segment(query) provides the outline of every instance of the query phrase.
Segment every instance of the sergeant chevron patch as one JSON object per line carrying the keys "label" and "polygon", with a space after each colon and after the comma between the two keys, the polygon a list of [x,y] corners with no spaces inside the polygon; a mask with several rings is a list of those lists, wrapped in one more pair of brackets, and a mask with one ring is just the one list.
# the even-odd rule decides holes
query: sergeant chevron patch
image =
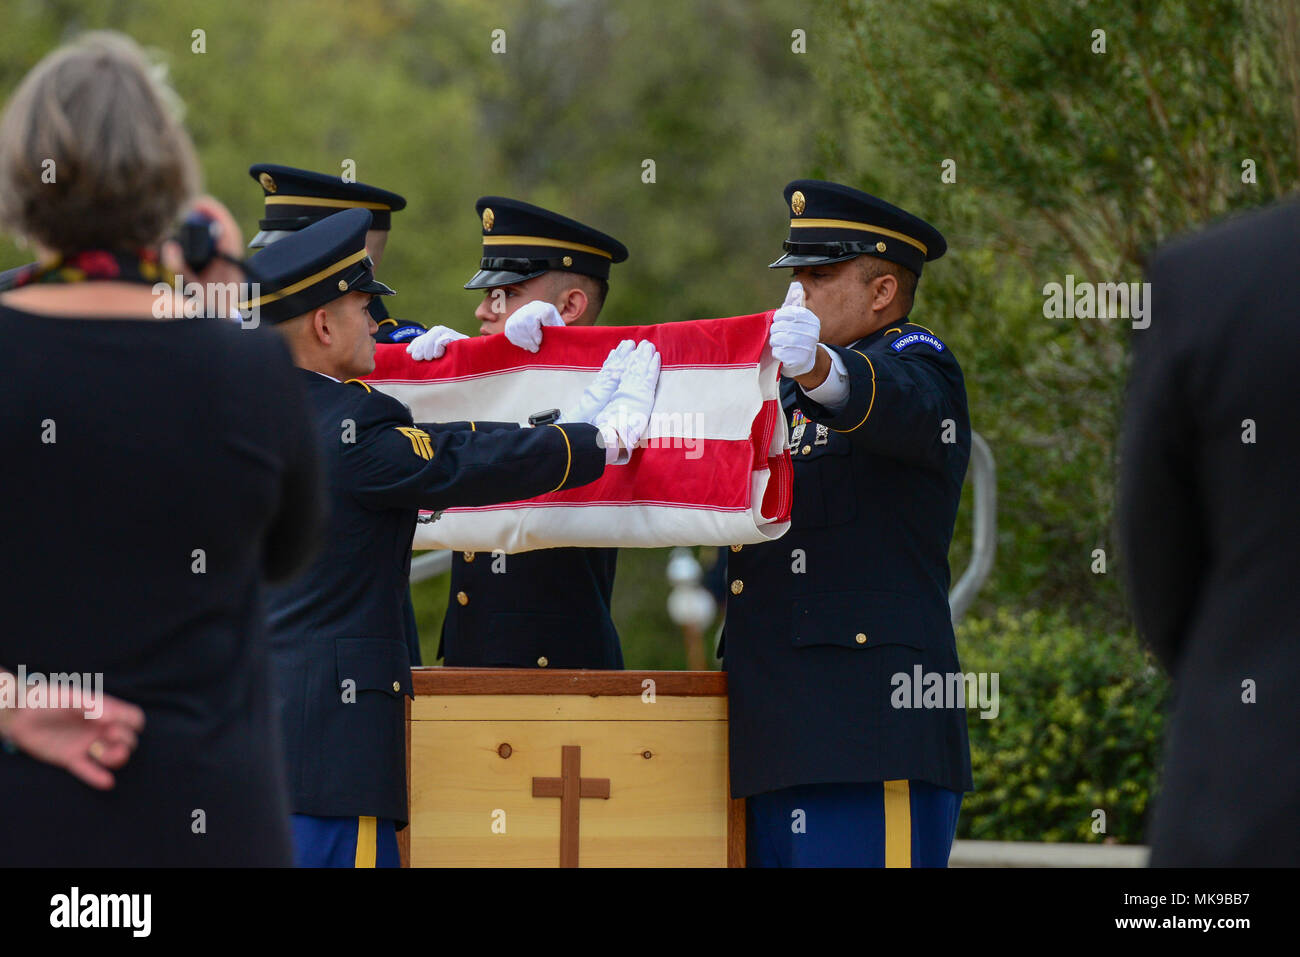
{"label": "sergeant chevron patch", "polygon": [[414,453],[425,460],[432,460],[433,454],[430,437],[425,431],[412,427],[397,427],[397,430],[407,437],[411,441]]}

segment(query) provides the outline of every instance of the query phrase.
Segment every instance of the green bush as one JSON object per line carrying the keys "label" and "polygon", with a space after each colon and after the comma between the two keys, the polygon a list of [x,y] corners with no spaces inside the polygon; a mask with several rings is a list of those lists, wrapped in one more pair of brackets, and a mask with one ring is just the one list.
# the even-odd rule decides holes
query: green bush
{"label": "green bush", "polygon": [[[963,671],[998,673],[1000,708],[996,718],[980,719],[978,707],[967,708],[975,791],[966,795],[958,828],[960,838],[1003,840],[1142,843],[1151,794],[1155,791],[1168,681],[1131,632],[1093,631],[1068,622],[1063,616],[1032,611],[1017,616],[1002,610],[993,617],[967,620],[958,629],[958,649]],[[1105,833],[1093,833],[1094,809],[1105,811]]]}

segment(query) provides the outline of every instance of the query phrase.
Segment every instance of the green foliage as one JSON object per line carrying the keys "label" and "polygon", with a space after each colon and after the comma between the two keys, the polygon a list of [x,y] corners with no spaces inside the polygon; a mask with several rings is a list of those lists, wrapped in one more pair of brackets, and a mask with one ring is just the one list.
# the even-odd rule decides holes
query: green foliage
{"label": "green foliage", "polygon": [[[263,209],[247,165],[260,160],[332,171],[353,159],[359,179],[407,194],[379,272],[397,291],[393,314],[474,332],[476,296],[460,288],[480,256],[476,196],[504,193],[556,208],[623,238],[632,256],[615,270],[603,324],[629,325],[760,311],[778,304],[789,276],[765,268],[779,253],[787,215],[779,190],[788,179],[810,175],[854,184],[917,212],[944,230],[951,252],[926,268],[913,315],[951,345],[965,372],[974,427],[991,443],[999,468],[998,554],[993,575],[961,631],[963,667],[1000,672],[1005,703],[998,720],[971,719],[977,791],[965,800],[963,836],[1092,841],[1090,810],[1106,809],[1111,837],[1139,841],[1152,783],[1163,687],[1135,645],[1117,579],[1111,503],[1129,324],[1117,319],[1049,319],[1043,315],[1043,285],[1064,280],[1136,281],[1153,244],[1225,212],[1280,198],[1297,183],[1300,38],[1296,4],[1217,0],[1008,0],[1004,2],[845,0],[818,5],[778,0],[669,4],[583,0],[422,0],[235,2],[15,0],[0,34],[0,88],[6,96],[43,54],[80,29],[111,27],[131,34],[168,66],[201,156],[208,189],[229,205],[250,237]],[[684,668],[684,642],[665,614],[667,549],[623,551],[613,604],[629,668]],[[448,590],[445,576],[414,588],[425,659],[432,662]],[[970,552],[969,482],[951,555],[955,579]],[[0,239],[0,269],[26,261],[25,252]],[[807,54],[791,52],[791,30],[807,30]],[[1107,574],[1091,572],[1093,548],[1108,551]],[[192,53],[193,30],[205,30],[207,53]],[[506,30],[506,53],[490,50],[495,29]],[[956,182],[941,181],[943,160],[956,160]],[[1255,161],[1258,183],[1242,182],[1245,159]],[[1095,29],[1106,30],[1106,53],[1093,53]],[[655,160],[655,183],[642,182],[644,160]]]}
{"label": "green foliage", "polygon": [[[1145,833],[1145,818],[1155,786],[1168,683],[1130,631],[1116,633],[1103,628],[1072,625],[1064,615],[1030,612],[1017,616],[1006,612],[965,623],[959,628],[958,647],[963,671],[998,673],[1000,708],[996,718],[981,719],[977,708],[967,708],[975,791],[965,796],[957,836],[973,839],[1141,843]],[[1105,811],[1106,834],[1092,833],[1094,808]]]}
{"label": "green foliage", "polygon": [[[1295,5],[1219,0],[1094,0],[1090,2],[923,0],[902,5],[881,0],[842,0],[831,5],[823,31],[833,50],[815,61],[818,81],[831,95],[835,134],[820,137],[821,172],[889,198],[938,224],[949,240],[950,255],[926,268],[914,316],[950,343],[966,374],[974,427],[989,440],[999,465],[999,548],[997,568],[975,609],[1057,607],[1081,621],[1100,615],[1110,631],[1129,627],[1115,571],[1113,520],[1115,457],[1131,324],[1121,319],[1054,319],[1043,316],[1043,287],[1071,275],[1092,282],[1139,282],[1147,254],[1156,243],[1229,211],[1269,203],[1296,184],[1300,30]],[[1107,549],[1109,575],[1094,575],[1090,569],[1092,549]],[[955,160],[955,183],[941,180],[943,161]],[[1244,182],[1244,160],[1254,161],[1257,183]],[[1105,52],[1094,52],[1096,30],[1105,30]]]}

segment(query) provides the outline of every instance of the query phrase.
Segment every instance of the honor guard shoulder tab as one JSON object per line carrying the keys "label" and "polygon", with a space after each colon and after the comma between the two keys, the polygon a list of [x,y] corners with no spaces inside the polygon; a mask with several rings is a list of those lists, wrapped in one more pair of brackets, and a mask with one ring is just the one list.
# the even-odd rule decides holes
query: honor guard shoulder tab
{"label": "honor guard shoulder tab", "polygon": [[390,317],[379,324],[380,328],[375,332],[373,336],[377,343],[388,344],[405,344],[427,331],[423,325],[410,320],[400,320]]}
{"label": "honor guard shoulder tab", "polygon": [[890,348],[900,353],[907,349],[924,345],[937,352],[945,352],[946,346],[930,329],[909,321],[904,324],[905,328],[894,327],[889,330],[889,334],[895,334],[889,344]]}

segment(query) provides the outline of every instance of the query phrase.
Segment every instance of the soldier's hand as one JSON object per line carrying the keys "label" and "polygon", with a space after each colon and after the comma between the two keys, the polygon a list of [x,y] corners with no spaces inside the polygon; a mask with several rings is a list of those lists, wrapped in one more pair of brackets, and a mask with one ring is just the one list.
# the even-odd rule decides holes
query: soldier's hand
{"label": "soldier's hand", "polygon": [[621,448],[617,461],[624,462],[648,428],[656,393],[661,364],[661,360],[653,344],[648,341],[641,341],[627,359],[617,389],[607,405],[596,416],[593,423],[605,435],[607,444],[613,437]]}
{"label": "soldier's hand", "polygon": [[623,341],[609,353],[601,368],[583,394],[578,404],[571,415],[564,416],[564,421],[592,423],[597,415],[607,406],[615,394],[621,381],[624,370],[635,348],[635,342],[629,339]]}
{"label": "soldier's hand", "polygon": [[451,342],[470,337],[445,326],[432,326],[428,331],[417,337],[408,344],[407,351],[410,356],[417,360],[429,360],[441,358],[444,354],[447,345]]}
{"label": "soldier's hand", "polygon": [[507,318],[504,333],[509,341],[519,347],[534,353],[539,351],[542,338],[542,326],[563,326],[565,323],[553,304],[540,300],[535,300],[522,306]]}
{"label": "soldier's hand", "polygon": [[784,304],[774,312],[769,334],[769,340],[773,356],[782,363],[782,376],[794,377],[806,374],[813,368],[816,360],[820,335],[820,319],[803,305],[804,295],[802,284],[796,281],[791,283]]}

